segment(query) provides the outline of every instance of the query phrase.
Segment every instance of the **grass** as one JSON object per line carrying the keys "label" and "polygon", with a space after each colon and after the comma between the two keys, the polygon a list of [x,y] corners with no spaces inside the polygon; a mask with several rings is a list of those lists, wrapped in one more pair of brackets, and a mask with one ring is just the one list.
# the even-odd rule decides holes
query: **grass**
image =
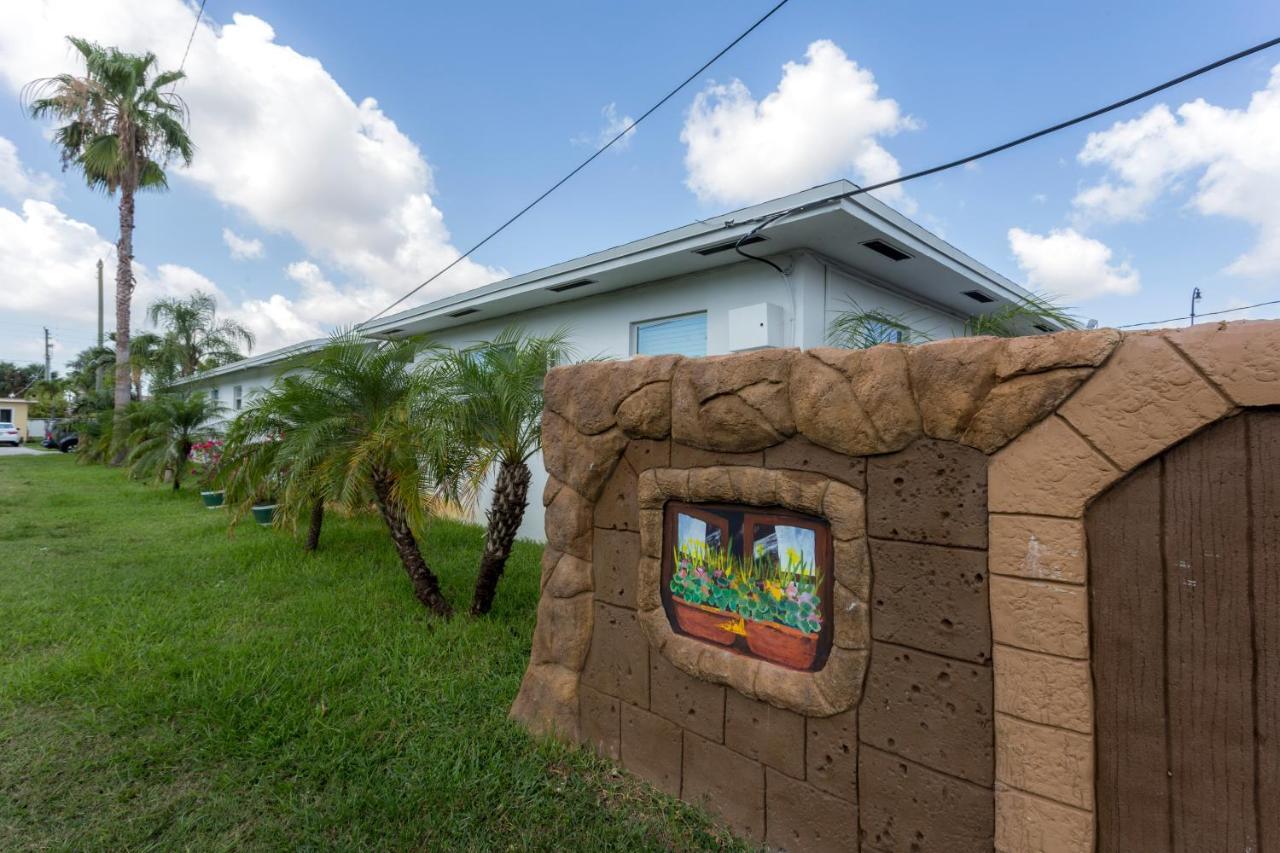
{"label": "grass", "polygon": [[[529,737],[505,717],[527,662],[537,596],[539,545],[518,543],[491,618],[435,621],[419,606],[376,518],[327,519],[319,555],[306,558],[289,534],[246,525],[228,535],[224,513],[203,510],[194,491],[178,494],[128,481],[116,470],[75,465],[73,458],[16,458],[0,459],[0,849],[261,849],[265,848],[496,849],[720,849],[737,844],[698,811],[656,792],[583,751]],[[467,599],[483,539],[477,527],[440,521],[431,528],[425,550],[454,603]]]}

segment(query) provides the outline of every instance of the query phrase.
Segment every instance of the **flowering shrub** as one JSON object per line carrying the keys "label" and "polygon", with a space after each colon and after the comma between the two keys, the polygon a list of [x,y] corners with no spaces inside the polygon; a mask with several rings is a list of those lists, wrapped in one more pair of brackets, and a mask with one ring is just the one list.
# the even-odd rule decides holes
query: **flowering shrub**
{"label": "flowering shrub", "polygon": [[191,463],[191,475],[197,478],[201,485],[210,486],[214,484],[222,461],[223,449],[223,441],[216,439],[194,443],[189,452],[188,457]]}
{"label": "flowering shrub", "polygon": [[785,565],[758,550],[748,563],[723,550],[695,541],[686,541],[674,549],[674,568],[669,588],[674,596],[688,603],[705,605],[757,622],[773,622],[808,633],[819,633],[823,624],[819,591],[821,576],[793,549],[787,549]]}

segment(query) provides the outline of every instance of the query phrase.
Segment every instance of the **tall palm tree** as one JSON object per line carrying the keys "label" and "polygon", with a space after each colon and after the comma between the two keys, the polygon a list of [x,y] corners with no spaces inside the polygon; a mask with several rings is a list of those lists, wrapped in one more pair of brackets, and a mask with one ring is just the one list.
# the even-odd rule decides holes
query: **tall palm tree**
{"label": "tall palm tree", "polygon": [[216,434],[209,424],[216,421],[221,410],[220,405],[202,392],[191,394],[159,394],[152,399],[135,405],[134,428],[129,438],[132,448],[128,456],[131,474],[140,477],[150,477],[160,480],[171,475],[173,491],[180,489],[192,446],[198,442],[211,438]]}
{"label": "tall palm tree", "polygon": [[130,342],[130,373],[135,399],[142,399],[144,374],[151,373],[153,378],[153,388],[168,378],[167,365],[163,358],[163,340],[160,335],[152,332],[143,332],[134,336]]}
{"label": "tall palm tree", "polygon": [[435,349],[422,339],[403,339],[376,346],[352,331],[337,332],[327,345],[299,364],[299,372],[281,379],[250,405],[246,419],[233,427],[222,460],[229,498],[242,502],[251,499],[265,477],[273,479],[277,505],[295,517],[317,500],[356,511],[375,504],[419,601],[440,616],[453,612],[419,546],[418,533],[429,519],[437,496],[433,487],[449,457],[447,433],[439,427],[441,399],[428,370],[414,363]]}
{"label": "tall palm tree", "polygon": [[202,369],[221,366],[244,358],[237,345],[244,344],[250,351],[256,341],[252,332],[240,323],[216,317],[216,298],[199,290],[184,298],[162,298],[150,304],[148,311],[149,319],[163,330],[164,334],[159,346],[161,359],[168,362],[180,377],[187,377]]}
{"label": "tall palm tree", "polygon": [[34,81],[24,89],[23,101],[32,117],[62,122],[52,137],[61,152],[63,167],[80,169],[90,187],[114,195],[119,192],[116,291],[116,347],[114,404],[120,418],[130,399],[130,312],[134,281],[132,265],[136,193],[141,190],[162,190],[168,188],[164,166],[175,157],[189,165],[195,148],[187,132],[187,108],[170,87],[185,76],[182,71],[156,72],[156,56],[150,52],[136,56],[80,38],[67,38],[86,63],[83,76],[67,73]]}
{"label": "tall palm tree", "polygon": [[486,538],[471,605],[472,615],[489,613],[516,535],[527,507],[530,479],[529,458],[541,448],[542,393],[544,376],[553,366],[574,357],[565,328],[545,337],[528,336],[513,326],[479,347],[442,354],[435,365],[437,388],[449,402],[448,410],[454,443],[467,448],[464,462],[471,490],[493,477],[492,499],[487,514]]}

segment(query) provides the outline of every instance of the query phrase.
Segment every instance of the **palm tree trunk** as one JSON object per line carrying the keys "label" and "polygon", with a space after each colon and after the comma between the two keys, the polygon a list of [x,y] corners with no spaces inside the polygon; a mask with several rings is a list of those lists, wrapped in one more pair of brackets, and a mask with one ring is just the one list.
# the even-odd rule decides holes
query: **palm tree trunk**
{"label": "palm tree trunk", "polygon": [[428,566],[420,551],[416,540],[403,512],[391,495],[392,487],[389,477],[380,472],[374,472],[373,485],[376,503],[389,531],[398,555],[413,587],[415,596],[425,606],[438,615],[447,617],[452,615],[452,609],[439,587],[438,579]]}
{"label": "palm tree trunk", "polygon": [[312,506],[309,523],[308,531],[304,545],[304,551],[313,552],[317,550],[324,517],[324,503],[323,498],[317,498]]}
{"label": "palm tree trunk", "polygon": [[115,369],[114,398],[115,438],[116,446],[112,464],[117,466],[123,463],[127,450],[125,441],[126,431],[124,427],[125,409],[130,401],[131,384],[130,357],[131,300],[134,284],[132,267],[135,196],[132,182],[126,180],[121,187],[121,194],[119,206],[119,238],[117,243]]}
{"label": "palm tree trunk", "polygon": [[531,471],[523,462],[503,462],[500,467],[487,520],[486,540],[471,606],[471,615],[476,616],[487,614],[490,610],[516,535],[526,510]]}
{"label": "palm tree trunk", "polygon": [[180,487],[182,474],[187,464],[191,447],[191,442],[182,441],[179,445],[179,453],[175,463],[173,481],[173,491],[178,491]]}

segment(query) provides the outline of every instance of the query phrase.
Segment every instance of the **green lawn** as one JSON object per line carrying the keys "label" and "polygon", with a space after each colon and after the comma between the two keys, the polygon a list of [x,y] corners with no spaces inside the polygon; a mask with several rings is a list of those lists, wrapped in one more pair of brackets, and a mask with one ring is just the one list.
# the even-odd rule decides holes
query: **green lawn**
{"label": "green lawn", "polygon": [[[655,792],[586,753],[531,739],[505,718],[527,660],[537,593],[539,545],[519,544],[490,619],[436,622],[417,604],[387,539],[374,518],[328,519],[319,554],[308,559],[286,533],[244,525],[228,536],[224,512],[203,510],[196,495],[128,482],[120,471],[76,465],[72,457],[0,459],[0,849],[174,848],[711,849],[733,844],[700,813]],[[479,528],[441,522],[431,529],[425,550],[453,602],[465,601],[481,547]]]}

